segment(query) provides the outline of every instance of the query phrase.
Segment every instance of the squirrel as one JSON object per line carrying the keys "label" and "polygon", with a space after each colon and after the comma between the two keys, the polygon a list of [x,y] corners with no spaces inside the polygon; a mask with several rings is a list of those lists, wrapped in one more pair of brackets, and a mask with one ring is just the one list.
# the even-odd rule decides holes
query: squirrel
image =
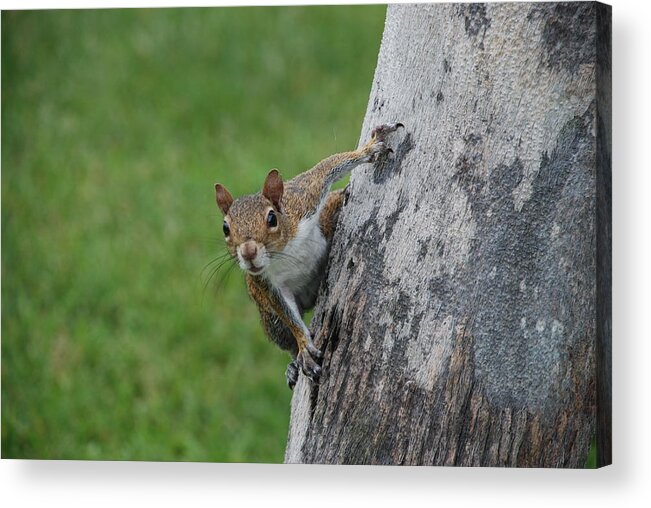
{"label": "squirrel", "polygon": [[261,192],[234,199],[221,183],[215,183],[216,202],[224,216],[223,231],[228,251],[245,273],[248,293],[258,307],[263,328],[268,338],[293,356],[286,370],[288,388],[293,389],[298,379],[300,369],[312,382],[318,382],[321,372],[319,361],[323,356],[312,340],[310,333],[302,318],[305,312],[313,307],[324,272],[339,211],[344,199],[344,190],[329,191],[331,186],[358,165],[375,161],[393,151],[385,144],[388,135],[404,125],[399,123],[378,126],[372,131],[370,141],[359,150],[332,155],[285,183],[277,169],[272,169],[267,175]]}

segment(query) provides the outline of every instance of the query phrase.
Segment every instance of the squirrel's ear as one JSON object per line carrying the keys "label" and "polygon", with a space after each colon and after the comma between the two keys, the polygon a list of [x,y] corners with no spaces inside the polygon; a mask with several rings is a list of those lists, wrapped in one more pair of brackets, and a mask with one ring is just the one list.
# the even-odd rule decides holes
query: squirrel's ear
{"label": "squirrel's ear", "polygon": [[227,214],[229,209],[233,202],[233,199],[231,195],[223,185],[216,183],[215,185],[216,197],[216,201],[218,206],[225,216]]}
{"label": "squirrel's ear", "polygon": [[274,206],[279,211],[281,211],[281,201],[284,188],[282,179],[277,169],[272,169],[268,174],[264,183],[262,192],[263,196],[270,200]]}

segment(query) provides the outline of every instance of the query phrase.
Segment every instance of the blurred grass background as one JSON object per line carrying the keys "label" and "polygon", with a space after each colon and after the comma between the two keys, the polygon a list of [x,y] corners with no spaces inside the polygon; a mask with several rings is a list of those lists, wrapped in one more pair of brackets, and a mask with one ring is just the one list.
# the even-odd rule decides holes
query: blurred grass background
{"label": "blurred grass background", "polygon": [[248,300],[241,273],[235,271],[224,284],[203,286],[202,268],[222,250],[221,217],[214,202],[213,183],[220,180],[236,195],[258,191],[269,168],[278,167],[288,179],[330,154],[355,147],[366,107],[383,27],[385,6],[310,7],[2,12],[2,458],[282,462],[288,426],[290,397],[283,374],[289,357],[264,339],[254,304]]}

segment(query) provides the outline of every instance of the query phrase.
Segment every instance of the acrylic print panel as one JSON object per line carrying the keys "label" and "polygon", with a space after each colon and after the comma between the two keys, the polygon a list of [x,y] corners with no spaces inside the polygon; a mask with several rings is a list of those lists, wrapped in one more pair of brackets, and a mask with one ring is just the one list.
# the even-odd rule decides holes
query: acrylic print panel
{"label": "acrylic print panel", "polygon": [[[3,241],[2,332],[2,458],[164,460],[542,467],[591,467],[610,463],[610,7],[595,3],[363,6],[2,12]],[[318,206],[322,187],[354,165],[347,189]],[[309,175],[290,181],[328,155],[344,152]],[[289,361],[296,383],[293,392],[286,388],[285,370]],[[214,181],[229,189],[215,200]],[[268,172],[279,167],[283,185]],[[298,227],[301,217],[321,218]]]}

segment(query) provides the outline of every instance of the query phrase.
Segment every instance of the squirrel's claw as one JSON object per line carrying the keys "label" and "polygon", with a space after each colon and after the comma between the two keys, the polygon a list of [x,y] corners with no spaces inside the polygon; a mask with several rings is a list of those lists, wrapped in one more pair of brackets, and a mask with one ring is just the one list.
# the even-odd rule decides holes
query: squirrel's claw
{"label": "squirrel's claw", "polygon": [[393,124],[385,124],[375,127],[371,132],[371,140],[365,147],[367,151],[366,162],[375,162],[395,152],[388,146],[386,141],[389,134],[404,126],[402,123],[395,123]]}
{"label": "squirrel's claw", "polygon": [[296,360],[300,367],[302,371],[308,378],[314,382],[318,382],[319,378],[321,374],[321,368],[312,357],[307,346],[303,350],[298,353]]}
{"label": "squirrel's claw", "polygon": [[319,359],[323,357],[323,353],[311,342],[309,342],[306,347],[311,356],[312,356]]}
{"label": "squirrel's claw", "polygon": [[403,124],[398,122],[393,124],[386,124],[380,125],[374,128],[371,132],[371,137],[376,139],[379,141],[384,141],[387,135],[395,131],[400,127],[404,128]]}

